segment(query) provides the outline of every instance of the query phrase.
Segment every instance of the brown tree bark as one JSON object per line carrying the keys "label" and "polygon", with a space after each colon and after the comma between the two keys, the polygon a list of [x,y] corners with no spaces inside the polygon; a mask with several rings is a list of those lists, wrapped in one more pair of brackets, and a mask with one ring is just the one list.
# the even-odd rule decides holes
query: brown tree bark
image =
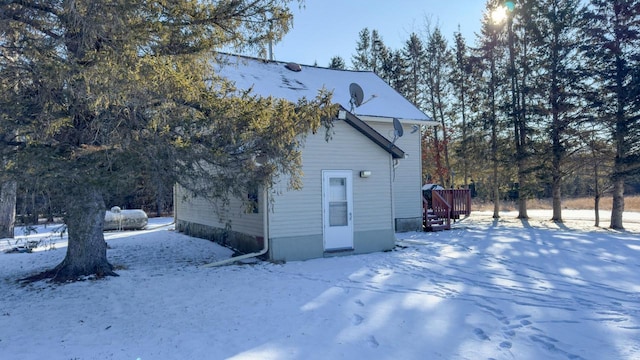
{"label": "brown tree bark", "polygon": [[14,238],[14,231],[16,211],[17,184],[15,181],[8,181],[0,184],[0,238]]}
{"label": "brown tree bark", "polygon": [[552,171],[554,171],[552,183],[552,216],[551,220],[557,222],[563,222],[562,215],[561,185],[561,176],[556,168]]}
{"label": "brown tree bark", "polygon": [[600,192],[599,181],[599,171],[598,160],[595,154],[595,148],[592,149],[594,156],[594,184],[595,188],[594,189],[595,195],[594,200],[595,222],[594,226],[599,227],[600,223],[599,209],[601,196]]}
{"label": "brown tree bark", "polygon": [[22,280],[29,281],[34,281],[49,278],[57,282],[73,281],[86,276],[95,276],[100,277],[117,275],[113,270],[113,266],[108,262],[106,253],[107,247],[103,234],[103,226],[106,209],[102,194],[96,189],[81,189],[70,197],[71,201],[67,208],[67,215],[65,219],[68,231],[68,245],[65,259],[53,269]]}
{"label": "brown tree bark", "polygon": [[613,185],[613,193],[612,206],[610,228],[620,230],[624,229],[623,223],[624,201],[624,178],[620,177],[615,179]]}

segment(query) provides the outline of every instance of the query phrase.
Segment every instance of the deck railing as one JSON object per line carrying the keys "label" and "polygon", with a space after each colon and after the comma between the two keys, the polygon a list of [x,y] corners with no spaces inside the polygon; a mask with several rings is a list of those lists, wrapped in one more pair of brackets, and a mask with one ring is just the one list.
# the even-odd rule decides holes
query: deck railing
{"label": "deck railing", "polygon": [[434,231],[438,226],[443,229],[450,229],[451,223],[451,219],[460,219],[460,217],[470,215],[471,209],[471,200],[470,191],[466,189],[445,189],[441,190],[432,190],[431,195],[431,205],[423,196],[423,223],[426,231]]}
{"label": "deck railing", "polygon": [[462,216],[470,215],[471,209],[471,201],[470,190],[466,189],[444,189],[442,190],[433,190],[432,193],[436,193],[446,200],[447,203],[451,206],[450,211],[450,215],[452,219],[458,219]]}

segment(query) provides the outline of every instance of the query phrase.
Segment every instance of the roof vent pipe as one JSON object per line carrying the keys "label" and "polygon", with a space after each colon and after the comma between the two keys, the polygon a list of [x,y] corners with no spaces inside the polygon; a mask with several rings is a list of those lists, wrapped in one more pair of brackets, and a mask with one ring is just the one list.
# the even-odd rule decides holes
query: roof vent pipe
{"label": "roof vent pipe", "polygon": [[302,69],[300,65],[296,63],[292,62],[290,62],[285,65],[285,67],[288,69],[295,72],[300,72]]}

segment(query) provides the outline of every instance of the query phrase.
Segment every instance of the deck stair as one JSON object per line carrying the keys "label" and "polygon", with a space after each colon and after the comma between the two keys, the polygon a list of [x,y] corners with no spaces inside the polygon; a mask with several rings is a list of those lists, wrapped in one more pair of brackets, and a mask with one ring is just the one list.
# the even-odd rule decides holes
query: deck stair
{"label": "deck stair", "polygon": [[423,196],[423,227],[424,231],[439,231],[451,229],[451,222],[461,218],[461,216],[466,216],[470,215],[471,207],[471,202],[470,191],[465,189],[443,189],[441,190],[431,190],[431,202]]}

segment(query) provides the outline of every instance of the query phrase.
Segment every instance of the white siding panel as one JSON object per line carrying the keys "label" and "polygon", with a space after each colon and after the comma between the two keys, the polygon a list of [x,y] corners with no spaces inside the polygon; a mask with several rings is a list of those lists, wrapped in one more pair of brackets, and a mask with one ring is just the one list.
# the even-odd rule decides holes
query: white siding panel
{"label": "white siding panel", "polygon": [[228,207],[222,212],[216,211],[215,203],[200,196],[196,197],[190,196],[185,197],[186,191],[182,188],[178,186],[175,206],[176,208],[178,220],[182,220],[190,222],[218,228],[225,228],[228,222],[231,226],[231,230],[242,233],[255,236],[262,236],[263,230],[263,199],[261,194],[259,200],[259,213],[247,213],[242,205],[240,199],[231,199]]}
{"label": "white siding panel", "polygon": [[[394,218],[413,218],[422,216],[422,199],[421,195],[422,179],[420,136],[420,131],[411,134],[411,125],[404,125],[404,135],[396,140],[395,144],[406,153],[405,159],[400,159],[396,168],[393,184],[394,190]],[[390,122],[379,122],[367,121],[367,123],[377,131],[390,140],[393,140],[393,124]]]}
{"label": "white siding panel", "polygon": [[[354,216],[354,232],[392,228],[390,184],[391,179],[390,168],[390,154],[343,121],[336,121],[332,139],[326,143],[324,129],[319,130],[317,134],[308,136],[303,153],[303,189],[299,191],[290,191],[286,189],[286,180],[281,182],[279,187],[274,189],[276,193],[273,211],[269,213],[270,237],[285,237],[322,234],[322,170],[353,170]],[[359,172],[363,170],[369,170],[373,174],[368,178],[359,178]]]}
{"label": "white siding panel", "polygon": [[[303,154],[303,190],[295,191],[287,188],[288,179],[282,179],[270,193],[274,201],[268,214],[270,237],[286,237],[322,234],[322,170],[353,170],[354,218],[354,231],[358,232],[393,229],[391,202],[391,170],[392,163],[390,154],[343,121],[336,121],[332,139],[326,143],[324,129],[319,130],[317,134],[311,134],[307,137]],[[192,197],[184,198],[184,190],[178,189],[176,200],[177,219],[224,229],[229,218],[231,220],[232,230],[261,237],[263,229],[263,201],[261,193],[259,214],[246,214],[239,200],[232,201],[228,209],[229,213],[220,218],[213,203],[202,197]],[[372,171],[370,178],[360,178],[359,173],[363,170]]]}

